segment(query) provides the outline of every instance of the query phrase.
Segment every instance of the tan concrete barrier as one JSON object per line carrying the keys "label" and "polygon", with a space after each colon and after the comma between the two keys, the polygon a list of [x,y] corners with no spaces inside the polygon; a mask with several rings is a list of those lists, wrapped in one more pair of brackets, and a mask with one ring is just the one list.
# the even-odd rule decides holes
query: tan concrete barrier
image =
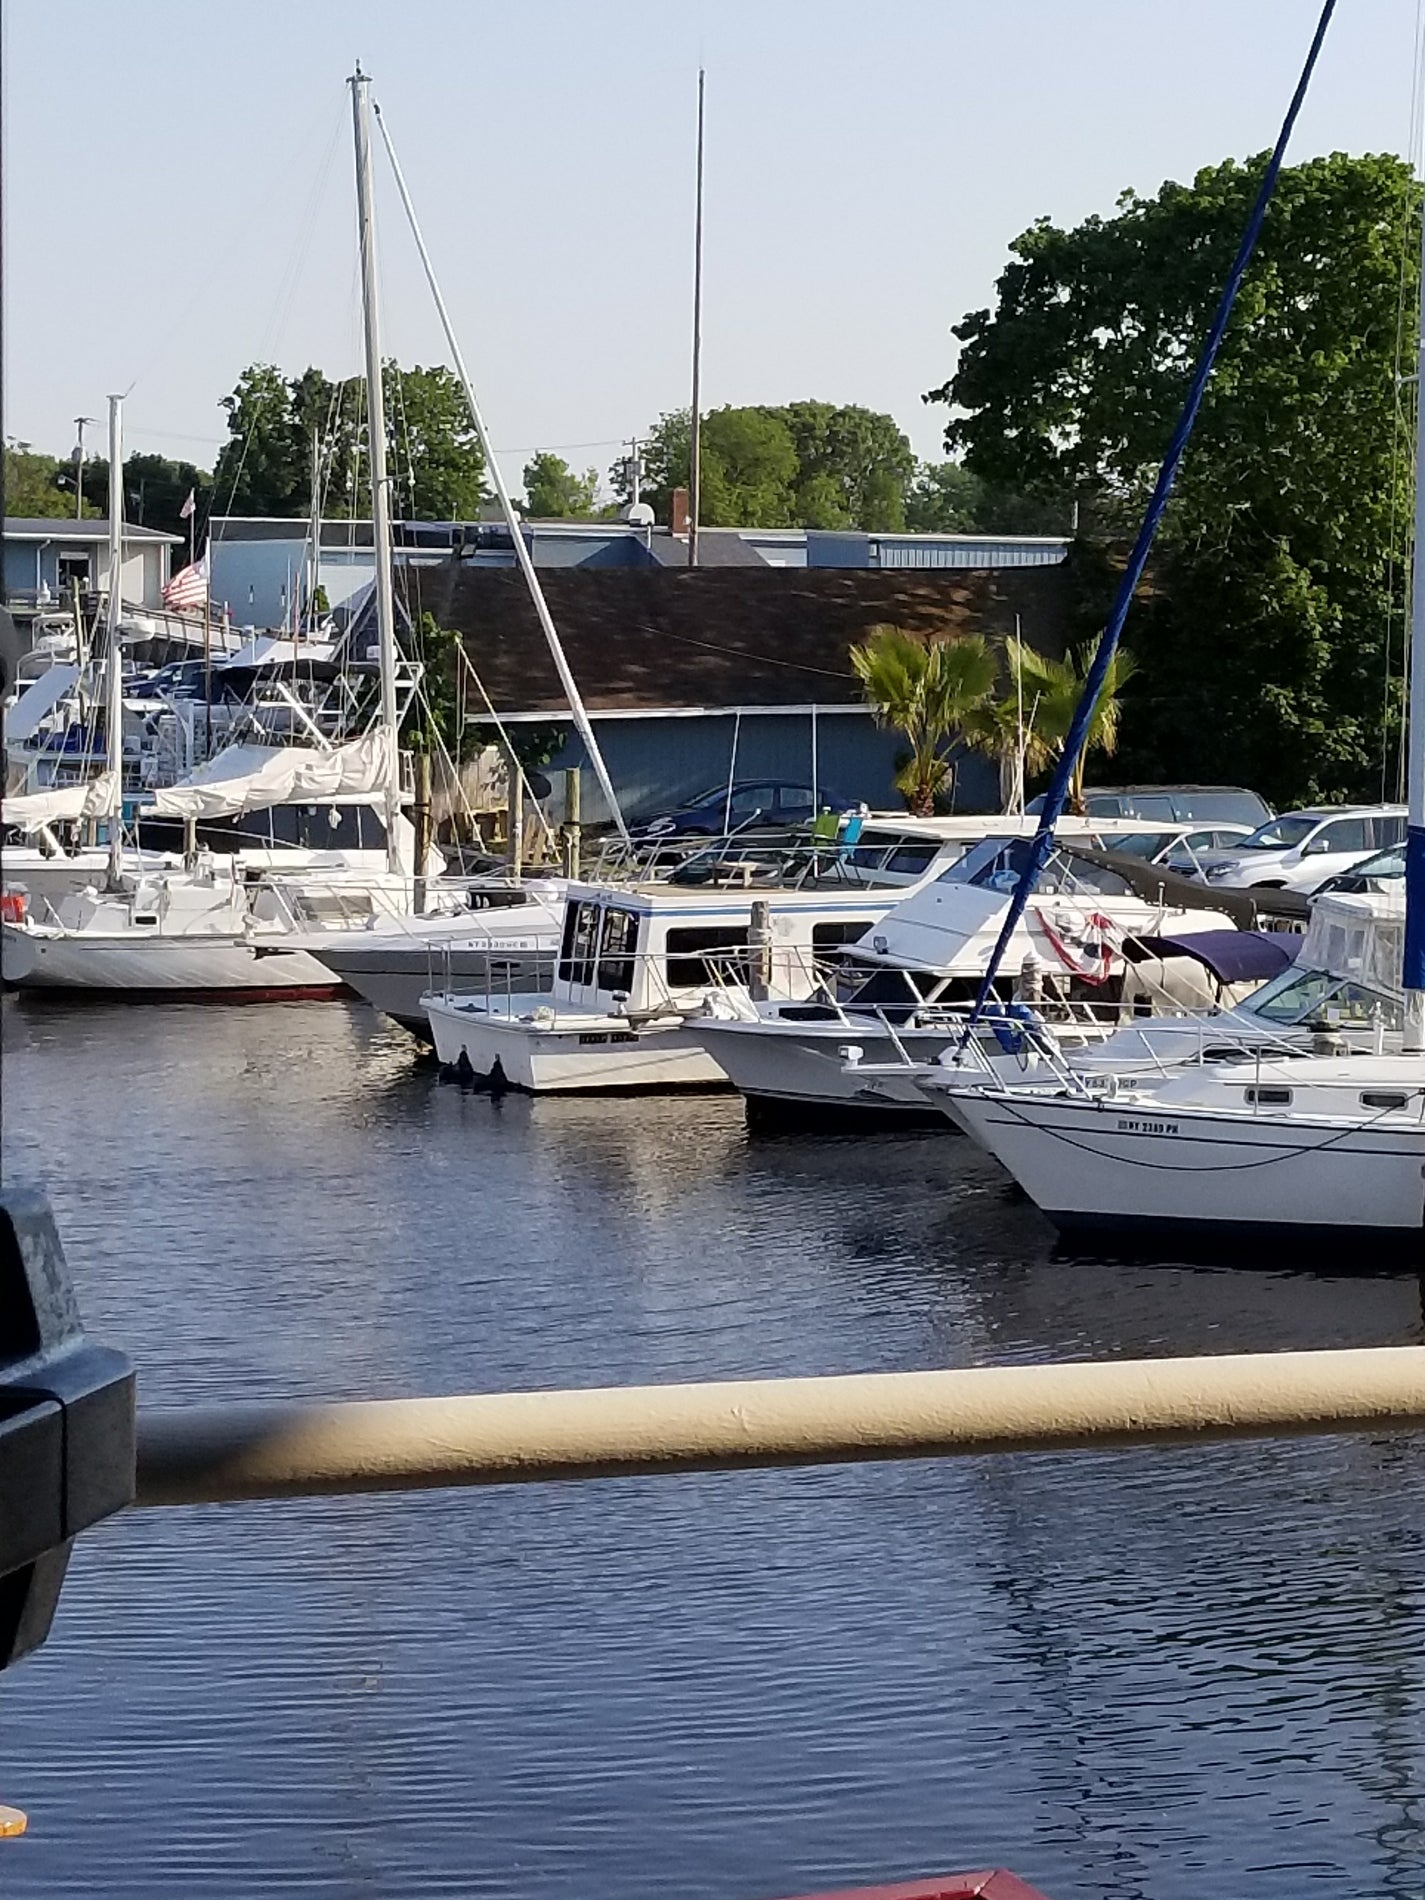
{"label": "tan concrete barrier", "polygon": [[1101,1449],[1279,1435],[1425,1429],[1425,1348],[1371,1349],[999,1368],[284,1406],[233,1405],[140,1413],[137,1503],[149,1505],[770,1466],[1086,1448]]}

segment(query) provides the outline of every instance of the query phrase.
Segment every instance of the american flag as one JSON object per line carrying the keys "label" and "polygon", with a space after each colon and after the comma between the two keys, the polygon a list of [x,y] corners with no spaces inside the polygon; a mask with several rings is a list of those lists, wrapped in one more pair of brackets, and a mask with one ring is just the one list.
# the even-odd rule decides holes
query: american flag
{"label": "american flag", "polygon": [[207,603],[209,582],[208,562],[206,554],[202,559],[182,569],[170,579],[163,591],[164,605],[172,609],[202,608]]}

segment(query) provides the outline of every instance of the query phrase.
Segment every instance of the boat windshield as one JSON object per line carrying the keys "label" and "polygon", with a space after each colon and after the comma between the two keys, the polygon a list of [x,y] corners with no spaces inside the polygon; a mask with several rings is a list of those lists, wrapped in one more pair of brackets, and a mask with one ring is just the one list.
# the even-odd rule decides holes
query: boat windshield
{"label": "boat windshield", "polygon": [[1388,1028],[1401,1027],[1401,1004],[1385,994],[1320,970],[1307,970],[1291,967],[1265,985],[1244,1007],[1252,1015],[1275,1025],[1292,1026],[1318,1019],[1334,1026],[1365,1028],[1381,1022]]}
{"label": "boat windshield", "polygon": [[[940,876],[939,882],[964,883],[1008,895],[1014,892],[1030,860],[1032,840],[1018,837],[985,840]],[[1038,894],[1083,891],[1114,895],[1130,895],[1130,886],[1119,874],[1072,854],[1054,851],[1035,879],[1034,890]]]}
{"label": "boat windshield", "polygon": [[1302,843],[1321,821],[1320,815],[1286,815],[1270,821],[1233,846],[1233,850],[1270,849],[1291,849]]}

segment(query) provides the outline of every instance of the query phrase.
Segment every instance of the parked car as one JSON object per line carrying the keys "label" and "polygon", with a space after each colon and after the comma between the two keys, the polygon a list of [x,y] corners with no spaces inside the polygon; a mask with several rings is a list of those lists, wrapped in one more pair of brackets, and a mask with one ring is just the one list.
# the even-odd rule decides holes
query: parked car
{"label": "parked car", "polygon": [[1190,876],[1198,869],[1206,854],[1219,852],[1239,845],[1252,834],[1253,827],[1244,823],[1230,824],[1223,823],[1210,826],[1178,825],[1113,836],[1105,848],[1140,858],[1149,864],[1163,865],[1182,875]]}
{"label": "parked car", "polygon": [[685,836],[713,836],[756,829],[783,829],[811,822],[819,811],[828,807],[837,812],[848,808],[848,801],[824,787],[814,794],[810,784],[784,781],[748,780],[734,782],[730,792],[726,783],[711,788],[679,806],[637,822],[634,833],[641,838]]}
{"label": "parked car", "polygon": [[[1249,830],[1260,826],[1273,816],[1272,808],[1253,791],[1237,787],[1182,785],[1157,786],[1088,787],[1084,795],[1085,810],[1088,816],[1140,818],[1149,824],[1241,824]],[[1027,806],[1030,813],[1038,813],[1044,804],[1042,795]]]}
{"label": "parked car", "polygon": [[1198,875],[1206,882],[1238,887],[1289,889],[1305,894],[1315,893],[1326,880],[1354,868],[1366,854],[1403,842],[1406,831],[1406,812],[1403,806],[1313,807],[1279,815],[1229,851],[1205,855]]}

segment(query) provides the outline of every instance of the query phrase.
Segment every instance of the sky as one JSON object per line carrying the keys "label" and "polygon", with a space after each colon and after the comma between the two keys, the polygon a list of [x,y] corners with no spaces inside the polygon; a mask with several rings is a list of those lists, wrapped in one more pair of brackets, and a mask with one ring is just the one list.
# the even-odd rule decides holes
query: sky
{"label": "sky", "polygon": [[[1222,159],[1272,144],[1319,12],[1318,0],[878,0],[719,0],[701,5],[529,0],[8,0],[5,10],[6,436],[67,454],[79,414],[103,417],[108,392],[126,392],[126,447],[211,464],[226,432],[220,401],[250,361],[350,375],[361,367],[348,76],[357,59],[371,75],[495,442],[512,482],[537,448],[604,472],[625,439],[689,399],[696,72],[708,72],[703,386],[705,406],[815,398],[890,411],[924,458],[939,458],[944,414],[920,399],[954,370],[953,323],[991,302],[1010,241],[1039,215],[1067,224]],[[1418,0],[1341,0],[1290,155],[1410,149]],[[377,195],[385,353],[407,364],[448,360],[395,194],[382,176]]]}

